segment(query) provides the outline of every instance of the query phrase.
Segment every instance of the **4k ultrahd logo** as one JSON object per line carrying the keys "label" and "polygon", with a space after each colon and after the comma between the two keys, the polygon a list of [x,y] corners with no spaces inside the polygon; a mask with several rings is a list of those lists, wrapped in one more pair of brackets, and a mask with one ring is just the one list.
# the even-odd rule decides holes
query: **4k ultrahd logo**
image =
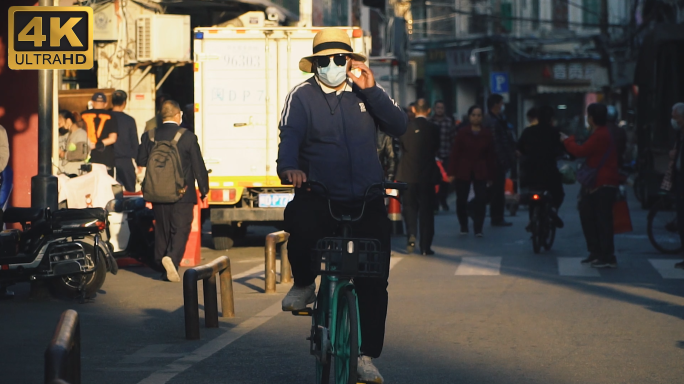
{"label": "4k ultrahd logo", "polygon": [[93,12],[91,7],[20,7],[9,7],[9,29],[8,64],[11,69],[91,69],[93,65]]}

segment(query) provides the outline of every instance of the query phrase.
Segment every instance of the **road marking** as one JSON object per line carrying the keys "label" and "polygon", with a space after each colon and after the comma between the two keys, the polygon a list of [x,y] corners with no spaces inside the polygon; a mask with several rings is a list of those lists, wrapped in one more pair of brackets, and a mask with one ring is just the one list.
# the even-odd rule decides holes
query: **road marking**
{"label": "road marking", "polygon": [[258,327],[282,312],[282,306],[280,300],[258,314],[244,321],[240,324],[205,344],[189,354],[176,360],[172,363],[152,374],[137,384],[164,384],[196,363],[202,361],[221,350],[254,329]]}
{"label": "road marking", "polygon": [[184,356],[184,353],[164,353],[163,351],[173,344],[151,344],[125,357],[118,363],[123,364],[140,364],[148,362],[151,358],[175,358]]}
{"label": "road marking", "polygon": [[597,269],[593,268],[588,264],[582,264],[581,261],[584,258],[557,257],[558,269],[559,275],[563,276],[582,277],[602,277]]}
{"label": "road marking", "polygon": [[684,270],[674,268],[675,260],[669,259],[649,259],[649,261],[664,279],[684,279]]}
{"label": "road marking", "polygon": [[502,257],[463,257],[454,275],[461,276],[487,276],[500,275],[500,269]]}
{"label": "road marking", "polygon": [[[281,300],[278,301],[258,314],[246,320],[205,344],[189,354],[185,355],[152,374],[137,384],[165,384],[179,374],[190,368],[194,364],[202,361],[213,355],[251,331],[262,325],[274,317],[283,312],[282,307]],[[234,279],[251,276],[259,272],[263,273],[263,268],[258,266],[235,276]],[[396,257],[390,261],[390,270],[404,258]],[[149,348],[154,351],[159,347]]]}

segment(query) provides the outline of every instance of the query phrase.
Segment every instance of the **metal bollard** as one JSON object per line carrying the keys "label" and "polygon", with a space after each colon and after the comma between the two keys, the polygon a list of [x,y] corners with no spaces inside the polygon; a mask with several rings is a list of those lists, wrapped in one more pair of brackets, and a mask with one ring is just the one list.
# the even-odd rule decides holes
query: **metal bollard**
{"label": "metal bollard", "polygon": [[[276,293],[276,244],[287,241],[289,237],[289,233],[282,231],[277,231],[266,236],[265,253],[265,293]],[[288,269],[289,267],[289,261],[288,263]]]}
{"label": "metal bollard", "polygon": [[78,313],[73,310],[68,310],[63,313],[57,326],[53,337],[45,352],[44,379],[44,384],[52,383],[67,382],[71,384],[81,384],[81,363],[80,340],[80,323]]}
{"label": "metal bollard", "polygon": [[281,277],[280,282],[281,284],[286,283],[292,283],[292,276],[291,265],[289,261],[289,255],[287,247],[289,240],[286,240],[281,246]]}
{"label": "metal bollard", "polygon": [[222,305],[222,317],[230,318],[234,317],[234,304],[232,284],[232,276],[230,262],[228,256],[222,256],[208,264],[189,269],[184,273],[183,280],[184,309],[185,319],[185,327],[186,339],[195,340],[200,338],[199,316],[197,282],[201,279],[203,283],[205,314],[205,326],[208,328],[218,328],[219,324],[218,319],[217,289],[216,286],[216,274],[218,273],[221,281]]}

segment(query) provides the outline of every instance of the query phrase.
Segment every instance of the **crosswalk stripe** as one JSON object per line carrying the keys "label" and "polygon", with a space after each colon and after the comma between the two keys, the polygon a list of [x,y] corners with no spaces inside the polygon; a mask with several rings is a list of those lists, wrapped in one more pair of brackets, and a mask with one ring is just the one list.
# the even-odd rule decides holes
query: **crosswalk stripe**
{"label": "crosswalk stripe", "polygon": [[649,261],[664,279],[684,279],[684,270],[674,268],[675,261],[671,259],[649,259]]}
{"label": "crosswalk stripe", "polygon": [[601,276],[598,270],[593,268],[587,264],[581,264],[582,258],[558,257],[557,259],[559,275],[563,276],[584,277],[599,277]]}
{"label": "crosswalk stripe", "polygon": [[502,257],[462,257],[461,263],[456,270],[455,275],[458,276],[489,276],[500,275],[500,269]]}

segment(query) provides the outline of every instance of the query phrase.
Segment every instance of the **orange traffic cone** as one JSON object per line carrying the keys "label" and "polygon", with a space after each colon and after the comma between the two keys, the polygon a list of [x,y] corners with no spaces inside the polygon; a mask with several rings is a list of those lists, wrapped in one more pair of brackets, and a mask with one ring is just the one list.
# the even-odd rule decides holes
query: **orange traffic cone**
{"label": "orange traffic cone", "polygon": [[392,230],[392,235],[404,235],[403,223],[401,211],[401,204],[398,198],[394,197],[390,197],[389,199],[388,216],[391,222]]}
{"label": "orange traffic cone", "polygon": [[190,234],[186,246],[185,252],[180,264],[183,267],[193,267],[201,264],[201,224],[200,220],[201,216],[201,208],[204,208],[200,199],[200,193],[196,189],[198,204],[194,206],[193,213],[193,220]]}

